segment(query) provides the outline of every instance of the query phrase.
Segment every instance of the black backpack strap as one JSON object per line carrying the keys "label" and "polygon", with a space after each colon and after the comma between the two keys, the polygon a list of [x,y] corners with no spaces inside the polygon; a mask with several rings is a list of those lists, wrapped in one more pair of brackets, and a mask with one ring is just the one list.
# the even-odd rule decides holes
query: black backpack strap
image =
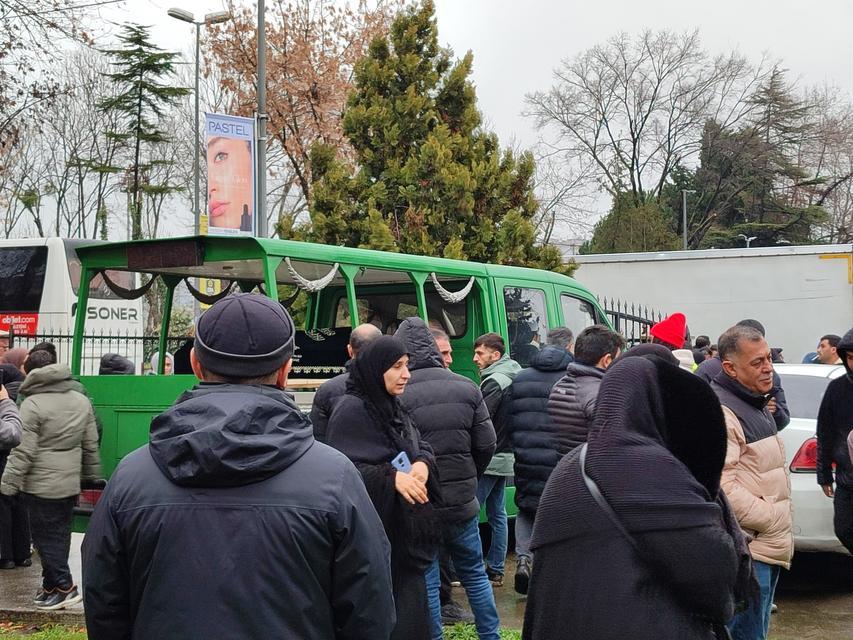
{"label": "black backpack strap", "polygon": [[587,488],[595,501],[601,509],[608,517],[616,528],[630,544],[633,549],[639,554],[639,548],[637,543],[633,536],[627,531],[616,513],[601,492],[598,486],[592,478],[586,473],[585,466],[588,444],[584,443],[581,447],[579,457],[580,468],[582,476]]}

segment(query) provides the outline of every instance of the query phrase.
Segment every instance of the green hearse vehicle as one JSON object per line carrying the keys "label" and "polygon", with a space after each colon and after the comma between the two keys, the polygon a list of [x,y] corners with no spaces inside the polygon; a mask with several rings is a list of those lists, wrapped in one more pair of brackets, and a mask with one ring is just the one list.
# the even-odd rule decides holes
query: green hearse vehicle
{"label": "green hearse vehicle", "polygon": [[[417,316],[448,333],[453,350],[453,370],[476,381],[479,376],[472,360],[474,339],[486,331],[503,335],[512,357],[525,365],[551,328],[565,325],[577,333],[587,325],[609,322],[592,294],[568,276],[540,270],[272,239],[199,236],[193,237],[98,244],[77,248],[82,267],[81,282],[101,278],[117,296],[135,300],[151,286],[165,286],[164,320],[170,317],[176,293],[209,304],[233,291],[259,291],[293,309],[298,319],[297,348],[289,384],[302,408],[309,408],[312,392],[321,381],[343,372],[351,326],[370,321],[391,334],[403,318]],[[84,356],[94,348],[87,344],[86,314],[76,314],[71,368],[89,392],[103,426],[101,452],[104,474],[107,479],[123,456],[147,442],[150,420],[196,382],[192,375],[89,376],[93,362]],[[116,271],[146,274],[150,278],[144,286],[130,291],[117,285]],[[159,341],[159,373],[163,373],[170,326],[163,321]],[[97,489],[83,492],[77,514],[85,517],[99,496]],[[195,277],[220,281],[221,292],[211,295],[196,289]],[[87,309],[88,287],[80,286],[76,309]],[[507,494],[507,507],[514,514],[513,492]]]}

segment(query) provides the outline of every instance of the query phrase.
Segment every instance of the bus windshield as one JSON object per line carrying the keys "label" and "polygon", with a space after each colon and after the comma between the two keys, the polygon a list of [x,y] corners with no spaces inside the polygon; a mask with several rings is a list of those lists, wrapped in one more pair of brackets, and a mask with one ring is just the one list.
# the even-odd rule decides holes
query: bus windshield
{"label": "bus windshield", "polygon": [[0,247],[0,313],[38,313],[40,307],[45,280],[48,250],[47,246],[31,246],[27,247]]}

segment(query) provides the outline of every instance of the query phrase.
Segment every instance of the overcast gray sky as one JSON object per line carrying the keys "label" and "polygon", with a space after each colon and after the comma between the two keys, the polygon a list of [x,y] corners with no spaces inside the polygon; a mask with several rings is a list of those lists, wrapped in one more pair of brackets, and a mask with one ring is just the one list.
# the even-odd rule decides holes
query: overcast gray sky
{"label": "overcast gray sky", "polygon": [[[772,60],[780,59],[790,71],[789,79],[808,85],[828,83],[839,86],[853,99],[853,55],[850,30],[853,23],[853,0],[717,0],[700,3],[687,0],[601,0],[590,2],[563,0],[436,0],[440,44],[451,47],[458,58],[470,49],[474,55],[473,79],[476,85],[479,104],[487,125],[498,134],[502,143],[533,147],[538,137],[531,121],[522,116],[525,94],[551,87],[553,70],[563,59],[572,57],[620,32],[637,33],[646,28],[682,31],[699,28],[704,48],[713,54],[738,50],[756,63],[765,54]],[[118,22],[130,20],[153,26],[152,32],[159,45],[172,50],[191,51],[195,28],[166,16],[167,9],[176,6],[193,12],[197,17],[224,8],[221,0],[128,0],[122,7],[103,10],[103,17]],[[602,195],[591,208],[604,212],[610,202]]]}
{"label": "overcast gray sky", "polygon": [[[460,56],[470,49],[474,54],[474,80],[481,109],[488,123],[505,143],[513,139],[528,146],[537,139],[531,123],[521,116],[525,93],[550,87],[553,69],[565,58],[571,57],[621,31],[636,33],[644,28],[684,30],[699,28],[705,48],[714,53],[737,49],[755,61],[765,53],[772,58],[781,58],[791,75],[806,84],[834,83],[853,95],[853,51],[851,29],[853,22],[853,3],[849,0],[718,0],[700,3],[683,0],[615,0],[592,2],[545,0],[436,0],[440,41]],[[170,6],[185,8],[198,16],[223,8],[218,0],[131,0],[121,9],[108,12],[110,19],[131,19],[154,25],[157,41],[164,47],[183,50],[192,43],[192,27],[165,16]]]}

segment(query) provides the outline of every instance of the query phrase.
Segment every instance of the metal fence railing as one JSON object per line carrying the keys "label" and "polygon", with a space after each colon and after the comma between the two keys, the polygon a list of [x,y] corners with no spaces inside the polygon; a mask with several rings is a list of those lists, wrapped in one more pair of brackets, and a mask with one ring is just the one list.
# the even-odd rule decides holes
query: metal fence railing
{"label": "metal fence railing", "polygon": [[650,327],[664,318],[662,313],[646,306],[629,303],[619,300],[606,298],[601,301],[603,308],[615,330],[621,334],[626,341],[628,347],[646,341]]}
{"label": "metal fence railing", "polygon": [[[137,373],[143,373],[148,370],[150,358],[156,353],[159,345],[159,336],[134,335],[116,331],[103,331],[84,334],[81,367],[81,375],[96,375],[98,371],[101,357],[107,353],[116,353],[130,360],[136,365]],[[22,347],[29,349],[42,342],[49,342],[55,345],[59,362],[71,363],[73,332],[60,332],[25,334],[9,334],[9,348]],[[167,341],[167,350],[172,353],[188,339],[185,335],[178,337],[169,337]]]}

